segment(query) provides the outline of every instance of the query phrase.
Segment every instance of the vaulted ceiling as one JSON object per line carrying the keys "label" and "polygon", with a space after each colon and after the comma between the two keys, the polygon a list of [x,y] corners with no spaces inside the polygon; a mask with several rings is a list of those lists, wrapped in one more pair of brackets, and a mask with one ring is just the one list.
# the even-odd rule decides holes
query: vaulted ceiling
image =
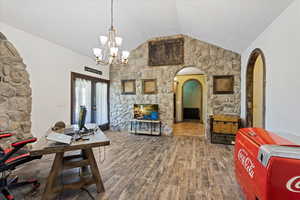
{"label": "vaulted ceiling", "polygon": [[[135,48],[141,43],[153,37],[177,34],[185,34],[239,53],[245,50],[272,21],[294,0],[115,0],[115,24],[119,34],[124,38],[124,45],[128,50]],[[28,0],[24,1],[16,0],[0,0],[0,20],[7,24],[23,30],[68,48],[85,55],[92,56],[91,49],[99,44],[98,39],[98,35],[106,35],[109,26],[110,4],[110,0]]]}

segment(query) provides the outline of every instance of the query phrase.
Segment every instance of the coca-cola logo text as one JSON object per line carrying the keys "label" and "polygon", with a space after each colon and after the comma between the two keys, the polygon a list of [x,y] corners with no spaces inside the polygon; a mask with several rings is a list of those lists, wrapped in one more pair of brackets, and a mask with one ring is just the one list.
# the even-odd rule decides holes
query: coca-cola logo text
{"label": "coca-cola logo text", "polygon": [[286,186],[289,191],[293,192],[300,193],[300,176],[297,176],[292,178],[287,182]]}
{"label": "coca-cola logo text", "polygon": [[249,158],[248,154],[245,149],[240,149],[238,153],[238,158],[242,165],[245,169],[250,177],[253,178],[254,176],[254,170],[255,166],[252,160]]}

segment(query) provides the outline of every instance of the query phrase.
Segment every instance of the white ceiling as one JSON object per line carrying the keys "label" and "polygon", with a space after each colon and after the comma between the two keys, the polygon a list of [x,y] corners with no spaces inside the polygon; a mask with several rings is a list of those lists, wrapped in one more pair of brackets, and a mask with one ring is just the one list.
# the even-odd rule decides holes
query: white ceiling
{"label": "white ceiling", "polygon": [[[119,33],[124,39],[124,46],[128,49],[132,49],[136,47],[141,43],[153,37],[177,34],[186,34],[201,40],[209,42],[230,50],[240,53],[246,49],[258,36],[293,0],[115,0],[115,24]],[[28,0],[24,1],[16,0],[0,0],[0,18],[3,22],[68,48],[85,55],[92,56],[91,48],[98,45],[98,35],[106,34],[109,26],[109,0]]]}

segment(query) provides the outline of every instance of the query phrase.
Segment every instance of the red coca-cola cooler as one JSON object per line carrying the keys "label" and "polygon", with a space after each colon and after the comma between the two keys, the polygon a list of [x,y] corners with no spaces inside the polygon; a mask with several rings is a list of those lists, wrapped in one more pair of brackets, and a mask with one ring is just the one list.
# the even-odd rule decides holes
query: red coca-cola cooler
{"label": "red coca-cola cooler", "polygon": [[300,200],[300,146],[296,145],[295,138],[291,139],[290,137],[282,137],[278,135],[259,128],[245,128],[238,131],[236,138],[234,157],[235,161],[235,171],[237,180],[243,191],[247,200]]}

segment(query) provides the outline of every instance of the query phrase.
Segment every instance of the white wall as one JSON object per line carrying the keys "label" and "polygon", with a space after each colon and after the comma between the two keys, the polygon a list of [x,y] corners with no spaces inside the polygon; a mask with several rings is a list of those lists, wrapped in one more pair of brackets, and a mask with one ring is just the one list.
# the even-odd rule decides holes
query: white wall
{"label": "white wall", "polygon": [[300,62],[300,11],[300,0],[296,0],[265,30],[242,55],[242,115],[245,119],[245,83],[246,77],[245,75],[247,62],[251,52],[256,48],[260,48],[264,52],[266,60],[266,128],[273,131],[280,132],[292,133],[300,135],[300,128],[299,124],[300,114]]}
{"label": "white wall", "polygon": [[[30,76],[32,91],[32,132],[34,136],[39,137],[43,136],[48,128],[57,121],[62,120],[70,124],[70,76],[71,71],[96,76],[83,70],[83,66],[87,65],[91,67],[95,66],[93,59],[79,54],[63,47],[57,45],[48,41],[27,33],[0,22],[0,31],[4,33],[10,42],[12,42],[23,58]],[[98,76],[101,78],[108,79],[109,75],[108,67],[101,67],[100,70],[103,71],[103,76]]]}

